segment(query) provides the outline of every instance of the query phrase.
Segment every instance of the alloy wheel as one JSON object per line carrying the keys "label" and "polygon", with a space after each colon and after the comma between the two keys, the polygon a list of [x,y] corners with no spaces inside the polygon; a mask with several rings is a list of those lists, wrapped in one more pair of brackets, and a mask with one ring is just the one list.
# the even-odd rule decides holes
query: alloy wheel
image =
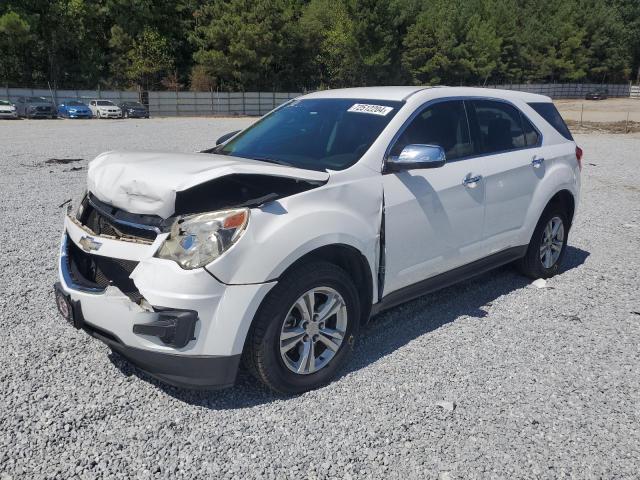
{"label": "alloy wheel", "polygon": [[543,232],[542,241],[540,247],[540,259],[544,268],[549,269],[558,261],[563,247],[565,233],[564,230],[564,226],[561,217],[555,216],[548,222]]}
{"label": "alloy wheel", "polygon": [[287,314],[280,333],[279,344],[281,358],[288,369],[297,374],[307,375],[318,371],[325,367],[334,357],[344,341],[348,324],[348,317],[346,304],[342,296],[335,289],[328,287],[318,287],[308,291],[298,298]]}

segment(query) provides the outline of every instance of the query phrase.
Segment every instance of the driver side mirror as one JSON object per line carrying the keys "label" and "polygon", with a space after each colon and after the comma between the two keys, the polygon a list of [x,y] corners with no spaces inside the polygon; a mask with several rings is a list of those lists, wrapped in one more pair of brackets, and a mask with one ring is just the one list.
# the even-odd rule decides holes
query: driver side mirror
{"label": "driver side mirror", "polygon": [[436,145],[412,144],[404,147],[399,156],[389,158],[386,163],[386,170],[389,172],[397,172],[414,169],[438,168],[443,166],[446,162],[446,156],[443,148]]}
{"label": "driver side mirror", "polygon": [[223,135],[216,140],[216,146],[221,144],[225,142],[229,139],[234,136],[238,133],[240,132],[240,130],[236,130]]}

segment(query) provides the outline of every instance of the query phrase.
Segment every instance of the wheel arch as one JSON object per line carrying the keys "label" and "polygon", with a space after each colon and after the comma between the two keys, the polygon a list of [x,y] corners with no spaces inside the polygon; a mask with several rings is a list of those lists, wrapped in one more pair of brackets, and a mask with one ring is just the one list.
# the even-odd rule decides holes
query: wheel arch
{"label": "wheel arch", "polygon": [[555,193],[549,200],[543,210],[543,212],[552,205],[556,205],[561,207],[566,211],[569,222],[569,228],[573,221],[575,211],[575,207],[576,203],[573,193],[566,189],[562,189]]}
{"label": "wheel arch", "polygon": [[365,323],[368,319],[371,312],[374,292],[372,269],[365,255],[356,248],[350,245],[341,243],[335,243],[319,247],[306,253],[289,265],[280,276],[285,276],[291,271],[307,263],[317,260],[323,260],[338,266],[344,270],[353,281],[356,288],[359,294],[361,318],[361,323]]}

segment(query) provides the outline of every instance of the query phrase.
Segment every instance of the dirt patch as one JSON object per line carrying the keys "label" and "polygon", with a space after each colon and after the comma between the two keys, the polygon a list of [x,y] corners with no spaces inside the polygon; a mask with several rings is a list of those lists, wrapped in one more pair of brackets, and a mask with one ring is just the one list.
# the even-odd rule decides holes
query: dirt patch
{"label": "dirt patch", "polygon": [[636,133],[640,132],[640,122],[633,121],[625,122],[627,121],[609,122],[583,122],[568,120],[566,122],[572,133],[577,133],[581,134],[586,133],[612,133],[617,134]]}
{"label": "dirt patch", "polygon": [[81,158],[50,158],[43,163],[48,164],[66,164],[83,161],[85,159]]}

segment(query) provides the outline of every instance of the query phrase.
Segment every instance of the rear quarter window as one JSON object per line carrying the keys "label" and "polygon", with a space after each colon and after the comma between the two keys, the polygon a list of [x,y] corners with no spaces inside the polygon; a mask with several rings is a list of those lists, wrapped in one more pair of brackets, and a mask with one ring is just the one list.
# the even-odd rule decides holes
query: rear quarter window
{"label": "rear quarter window", "polygon": [[545,102],[536,102],[528,104],[532,108],[550,124],[559,133],[568,140],[573,140],[572,135],[557,109],[553,103]]}

